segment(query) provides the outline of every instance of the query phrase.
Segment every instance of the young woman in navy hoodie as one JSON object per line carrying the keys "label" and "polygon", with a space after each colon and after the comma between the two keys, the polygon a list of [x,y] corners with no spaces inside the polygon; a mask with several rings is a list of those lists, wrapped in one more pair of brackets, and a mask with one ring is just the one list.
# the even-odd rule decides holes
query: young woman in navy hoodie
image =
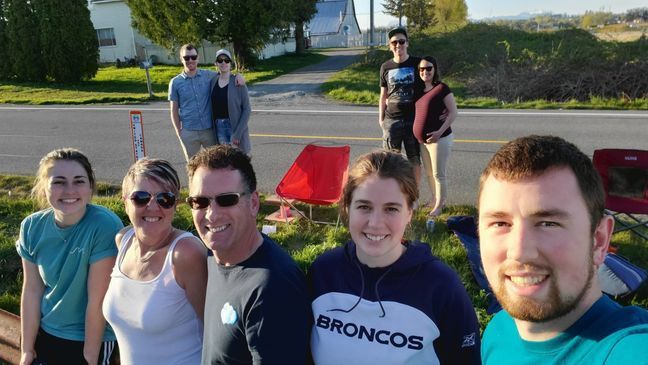
{"label": "young woman in navy hoodie", "polygon": [[340,205],[342,215],[347,223],[352,239],[343,246],[324,253],[313,264],[309,271],[309,280],[313,296],[312,308],[314,313],[311,347],[314,362],[319,365],[326,364],[479,364],[479,326],[473,306],[457,274],[432,254],[429,246],[424,243],[404,240],[404,233],[412,217],[414,203],[418,198],[418,190],[412,167],[400,154],[384,151],[362,155],[351,168]]}

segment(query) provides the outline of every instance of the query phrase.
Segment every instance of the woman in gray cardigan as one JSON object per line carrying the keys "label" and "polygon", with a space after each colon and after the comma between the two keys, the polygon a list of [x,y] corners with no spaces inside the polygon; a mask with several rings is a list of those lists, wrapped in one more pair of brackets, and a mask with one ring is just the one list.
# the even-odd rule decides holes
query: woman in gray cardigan
{"label": "woman in gray cardigan", "polygon": [[250,153],[251,147],[248,127],[248,123],[251,111],[247,86],[235,86],[235,76],[231,74],[233,64],[230,52],[224,49],[217,51],[215,65],[220,75],[212,80],[211,91],[212,115],[213,125],[216,135],[219,144],[231,144],[239,148],[247,154]]}

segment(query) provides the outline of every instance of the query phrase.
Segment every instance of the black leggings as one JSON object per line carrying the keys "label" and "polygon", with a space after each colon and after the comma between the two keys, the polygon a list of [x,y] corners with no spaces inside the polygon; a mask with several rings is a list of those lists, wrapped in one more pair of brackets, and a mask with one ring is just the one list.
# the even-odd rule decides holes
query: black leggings
{"label": "black leggings", "polygon": [[[35,346],[37,357],[31,365],[88,365],[83,355],[84,342],[64,339],[49,334],[41,328],[37,336]],[[116,349],[117,345],[116,341],[104,341],[101,346],[98,363],[100,365],[104,365],[115,364],[111,360],[117,353]]]}

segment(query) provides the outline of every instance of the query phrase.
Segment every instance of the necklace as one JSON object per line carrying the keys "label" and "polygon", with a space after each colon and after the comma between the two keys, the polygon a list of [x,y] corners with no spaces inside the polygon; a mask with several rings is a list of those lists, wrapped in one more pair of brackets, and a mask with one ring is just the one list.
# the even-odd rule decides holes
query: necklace
{"label": "necklace", "polygon": [[[76,222],[74,225],[62,228],[58,226],[57,222],[56,224],[56,219],[53,218],[54,231],[55,231],[57,235],[64,243],[65,244],[67,244],[69,239],[74,233],[76,229],[77,225]],[[65,235],[62,233],[66,233]]]}
{"label": "necklace", "polygon": [[[158,252],[162,249],[167,247],[169,243],[169,239],[173,234],[175,230],[175,229],[172,228],[169,234],[162,241],[164,244],[152,250],[148,251],[145,255],[141,256],[139,255],[135,255],[136,259],[139,263],[146,263],[152,259],[156,254]],[[141,244],[139,240],[138,241],[136,236],[133,238],[137,240],[139,250],[141,254]]]}

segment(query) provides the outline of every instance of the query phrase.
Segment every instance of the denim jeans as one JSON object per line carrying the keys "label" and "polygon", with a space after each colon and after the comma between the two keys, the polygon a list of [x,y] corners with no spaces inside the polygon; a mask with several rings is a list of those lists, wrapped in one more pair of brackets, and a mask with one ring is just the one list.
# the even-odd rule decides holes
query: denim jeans
{"label": "denim jeans", "polygon": [[214,127],[217,139],[217,144],[232,144],[232,129],[230,121],[227,117],[223,119],[216,119],[214,122]]}

